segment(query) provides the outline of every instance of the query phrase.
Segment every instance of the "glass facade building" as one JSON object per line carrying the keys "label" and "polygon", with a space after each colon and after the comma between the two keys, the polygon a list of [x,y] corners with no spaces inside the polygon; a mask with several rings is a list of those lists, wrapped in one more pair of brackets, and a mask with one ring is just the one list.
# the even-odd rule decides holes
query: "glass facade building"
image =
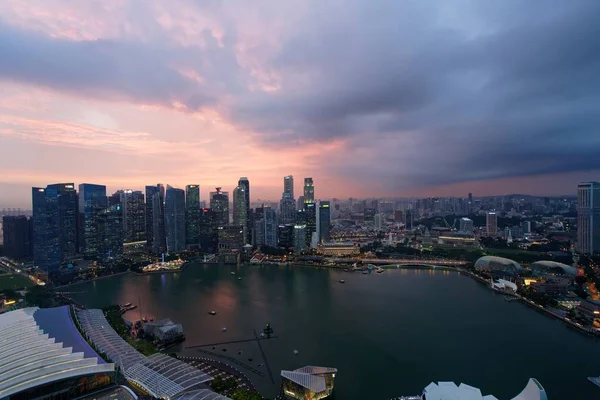
{"label": "glass facade building", "polygon": [[215,192],[210,192],[210,208],[214,211],[215,221],[218,226],[224,226],[229,225],[229,197],[228,192],[223,192],[220,187],[217,187]]}
{"label": "glass facade building", "polygon": [[108,204],[106,192],[106,187],[102,185],[90,184],[85,183],[79,185],[79,204],[80,248],[86,259],[96,260],[101,258],[102,251],[100,250],[99,219],[101,213],[107,208]]}
{"label": "glass facade building", "polygon": [[102,211],[100,213],[96,219],[97,228],[97,254],[96,259],[102,261],[106,261],[118,258],[123,254],[123,245],[124,239],[122,207],[118,204],[110,206]]}
{"label": "glass facade building", "polygon": [[145,206],[145,227],[146,239],[148,247],[151,248],[153,247],[154,233],[154,214],[153,199],[155,194],[160,192],[160,184],[155,186],[145,186],[145,195],[146,199]]}
{"label": "glass facade building", "polygon": [[308,177],[304,179],[304,194],[303,199],[305,203],[310,203],[310,202],[314,203],[315,200],[314,195],[314,186],[313,179],[312,177]]}
{"label": "glass facade building", "polygon": [[124,242],[138,242],[146,239],[145,230],[145,211],[144,194],[140,191],[125,190],[121,192],[120,201],[121,209],[123,217]]}
{"label": "glass facade building", "polygon": [[167,186],[164,211],[165,213],[165,222],[166,242],[167,252],[172,253],[176,253],[185,250],[186,241],[185,238],[185,194],[184,190]]}
{"label": "glass facade building", "polygon": [[186,244],[197,248],[200,244],[200,220],[201,216],[200,195],[200,189],[199,185],[186,185],[186,192],[185,204],[186,210],[185,216],[186,230]]}
{"label": "glass facade building", "polygon": [[152,195],[151,204],[152,202],[152,230],[153,234],[152,245],[152,253],[158,254],[166,252],[166,243],[165,220],[164,205],[165,193],[163,185],[157,185],[158,190]]}
{"label": "glass facade building", "polygon": [[319,207],[319,241],[322,243],[329,241],[330,237],[331,222],[330,211],[330,201],[321,201]]}
{"label": "glass facade building", "polygon": [[233,190],[233,225],[238,226],[242,226],[244,231],[244,243],[248,243],[248,226],[247,226],[249,219],[248,199],[245,185],[240,184]]}
{"label": "glass facade building", "polygon": [[291,371],[281,370],[282,398],[286,400],[317,400],[326,398],[330,396],[334,390],[335,378],[338,369],[325,367],[307,366]]}
{"label": "glass facade building", "polygon": [[206,253],[214,253],[217,251],[218,241],[217,225],[215,215],[212,209],[208,208],[202,208],[200,216],[199,238],[200,246],[201,250]]}

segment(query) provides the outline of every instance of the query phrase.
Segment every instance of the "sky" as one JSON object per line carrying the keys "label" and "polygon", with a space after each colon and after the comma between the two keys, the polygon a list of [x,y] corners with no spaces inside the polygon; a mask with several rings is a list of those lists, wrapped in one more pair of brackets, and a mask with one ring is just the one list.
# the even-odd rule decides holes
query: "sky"
{"label": "sky", "polygon": [[173,185],[200,184],[203,200],[216,185],[232,191],[241,175],[250,178],[252,199],[280,199],[284,175],[294,175],[298,194],[304,177],[314,177],[316,198],[440,196],[493,195],[520,193],[547,195],[574,194],[578,180],[600,180],[600,2],[596,0],[450,0],[442,1],[414,0],[168,0],[1,0],[0,11],[0,207],[30,207],[30,187],[59,182],[107,184],[109,190],[142,188],[159,182]]}

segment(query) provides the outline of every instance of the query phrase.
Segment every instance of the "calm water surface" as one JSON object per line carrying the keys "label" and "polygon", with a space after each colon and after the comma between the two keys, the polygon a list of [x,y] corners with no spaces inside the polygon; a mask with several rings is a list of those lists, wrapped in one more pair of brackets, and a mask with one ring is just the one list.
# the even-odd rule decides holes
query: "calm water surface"
{"label": "calm water surface", "polygon": [[[394,396],[418,394],[431,381],[463,382],[480,388],[486,394],[493,394],[500,399],[510,399],[524,387],[529,377],[536,377],[545,387],[551,400],[600,399],[600,389],[587,381],[586,377],[600,375],[600,346],[597,340],[582,335],[518,302],[509,302],[472,279],[454,272],[419,270],[388,270],[381,274],[366,275],[306,267],[246,266],[206,266],[197,264],[189,266],[181,273],[157,275],[122,275],[70,287],[75,299],[89,307],[131,302],[141,306],[141,314],[155,319],[167,317],[183,324],[187,339],[179,349],[185,355],[203,357],[207,354],[186,347],[211,343],[253,338],[253,328],[260,332],[265,323],[270,322],[278,337],[261,343],[276,381],[273,386],[264,367],[260,368],[266,376],[261,377],[241,368],[265,395],[275,396],[280,370],[312,365],[337,367],[339,371],[336,380],[335,398],[339,400],[353,399],[386,400]],[[263,362],[256,342],[217,346],[213,353],[235,358],[254,367]],[[140,309],[125,314],[129,320],[140,319]],[[207,315],[210,310],[218,311],[216,316]],[[213,352],[211,345],[202,349]]]}

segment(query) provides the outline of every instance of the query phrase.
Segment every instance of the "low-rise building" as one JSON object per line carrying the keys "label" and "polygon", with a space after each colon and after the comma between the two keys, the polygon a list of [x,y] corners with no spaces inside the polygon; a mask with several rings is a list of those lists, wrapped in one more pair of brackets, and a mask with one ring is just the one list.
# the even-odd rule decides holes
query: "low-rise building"
{"label": "low-rise building", "polygon": [[305,399],[316,400],[326,398],[332,394],[334,388],[335,376],[338,369],[325,367],[311,366],[308,366],[292,371],[281,370],[282,386],[282,394],[284,399],[289,400],[307,400]]}
{"label": "low-rise building", "polygon": [[595,328],[600,329],[600,300],[593,300],[585,299],[577,306],[576,311],[577,315],[582,319]]}
{"label": "low-rise building", "polygon": [[331,256],[345,256],[356,255],[360,254],[360,248],[357,244],[353,243],[341,242],[327,242],[319,245],[317,249],[320,254]]}

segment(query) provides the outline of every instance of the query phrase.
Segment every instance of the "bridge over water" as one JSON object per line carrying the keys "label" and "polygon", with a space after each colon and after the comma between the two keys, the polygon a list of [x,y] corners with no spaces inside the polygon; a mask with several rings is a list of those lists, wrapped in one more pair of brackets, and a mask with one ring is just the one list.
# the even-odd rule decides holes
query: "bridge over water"
{"label": "bridge over water", "polygon": [[404,265],[408,266],[412,265],[419,266],[436,266],[459,267],[464,266],[468,263],[465,261],[430,259],[390,259],[368,258],[361,259],[351,258],[329,258],[326,260],[338,263],[344,263],[351,264],[360,261],[364,264],[385,265]]}

